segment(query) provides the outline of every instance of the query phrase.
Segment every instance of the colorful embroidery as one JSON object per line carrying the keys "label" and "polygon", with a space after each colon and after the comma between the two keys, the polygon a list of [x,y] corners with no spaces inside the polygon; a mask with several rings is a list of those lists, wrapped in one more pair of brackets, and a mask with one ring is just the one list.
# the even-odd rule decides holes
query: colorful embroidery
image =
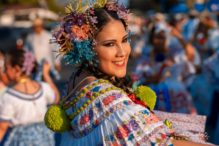
{"label": "colorful embroidery", "polygon": [[[111,84],[107,83],[95,84],[95,87],[92,82],[92,85],[87,86],[88,90],[84,88],[77,96],[81,96],[76,105],[76,109],[81,112],[71,120],[72,127],[72,132],[73,137],[79,138],[85,136],[90,136],[87,134],[92,134],[96,133],[95,136],[101,136],[95,131],[99,130],[105,133],[101,139],[100,143],[103,142],[102,145],[140,145],[143,143],[147,145],[160,145],[164,144],[166,145],[171,144],[168,134],[169,134],[167,129],[161,121],[152,113],[147,109],[139,105],[137,105],[128,98],[127,94],[122,91],[122,90],[115,87]],[[84,103],[85,104],[88,100],[92,101],[84,107]],[[85,108],[82,111],[80,108],[81,106]]]}
{"label": "colorful embroidery", "polygon": [[[81,122],[85,119],[83,118],[87,118],[87,119],[84,120],[88,120],[88,116],[86,115],[88,114],[83,115],[80,119],[78,119],[73,120],[74,125],[72,126],[74,130],[72,134],[78,137],[79,136],[83,136],[87,134],[100,124],[102,120],[103,121],[106,118],[110,116],[110,113],[114,113],[116,111],[120,110],[125,106],[123,105],[129,103],[129,105],[134,104],[130,101],[122,101],[124,102],[120,102],[116,104],[109,108],[105,111],[99,110],[101,108],[95,108],[97,107],[91,108],[89,112],[92,110],[92,114],[93,116],[95,112],[97,116],[98,114],[98,120],[97,118],[96,120],[94,116],[92,117],[89,116],[89,122]],[[84,132],[82,133],[78,132],[80,131],[75,130],[78,127],[76,126],[81,126],[83,125],[85,126],[84,129],[79,129]],[[78,125],[78,120],[79,120],[79,124]]]}

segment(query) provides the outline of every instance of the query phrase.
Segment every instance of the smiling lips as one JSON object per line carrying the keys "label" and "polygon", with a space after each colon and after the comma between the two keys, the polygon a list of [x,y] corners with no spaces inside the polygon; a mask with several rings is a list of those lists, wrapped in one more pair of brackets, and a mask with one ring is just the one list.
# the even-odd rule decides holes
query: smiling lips
{"label": "smiling lips", "polygon": [[124,60],[118,61],[113,61],[113,64],[117,66],[118,67],[124,67],[126,63],[125,58]]}

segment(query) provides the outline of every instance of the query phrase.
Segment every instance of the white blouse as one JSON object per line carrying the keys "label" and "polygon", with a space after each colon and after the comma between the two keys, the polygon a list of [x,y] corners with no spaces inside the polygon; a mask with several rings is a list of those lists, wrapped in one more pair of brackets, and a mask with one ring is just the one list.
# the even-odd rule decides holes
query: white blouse
{"label": "white blouse", "polygon": [[44,116],[47,110],[47,106],[55,102],[55,94],[51,87],[46,83],[42,82],[40,84],[40,89],[36,92],[33,94],[26,94],[10,88],[8,88],[5,92],[0,98],[0,121],[9,121],[11,125],[11,126],[22,125],[41,122],[44,120]]}

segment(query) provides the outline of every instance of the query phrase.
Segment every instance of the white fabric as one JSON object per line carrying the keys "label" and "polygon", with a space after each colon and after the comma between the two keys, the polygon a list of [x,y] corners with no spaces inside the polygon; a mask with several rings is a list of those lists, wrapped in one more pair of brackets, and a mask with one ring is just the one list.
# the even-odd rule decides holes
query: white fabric
{"label": "white fabric", "polygon": [[41,122],[44,120],[44,116],[47,110],[47,105],[52,104],[55,100],[55,93],[47,83],[40,82],[41,87],[36,93],[32,94],[25,94],[9,88],[7,90],[0,99],[0,121],[2,120],[6,121],[10,121],[11,126],[22,125],[39,122]]}
{"label": "white fabric", "polygon": [[37,62],[40,63],[43,61],[41,60],[47,60],[53,67],[55,63],[55,52],[57,47],[54,46],[56,45],[51,44],[50,41],[52,39],[52,35],[48,32],[46,31],[41,32],[43,33],[37,34],[35,33],[31,34],[27,37],[26,46],[24,47],[29,50],[34,52]]}

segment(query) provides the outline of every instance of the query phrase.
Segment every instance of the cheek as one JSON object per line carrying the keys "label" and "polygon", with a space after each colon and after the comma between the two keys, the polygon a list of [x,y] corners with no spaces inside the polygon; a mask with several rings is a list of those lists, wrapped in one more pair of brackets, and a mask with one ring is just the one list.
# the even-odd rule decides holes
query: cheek
{"label": "cheek", "polygon": [[15,71],[14,73],[13,69],[7,69],[6,74],[9,79],[14,79],[15,75]]}
{"label": "cheek", "polygon": [[100,63],[100,67],[103,69],[104,69],[110,65],[114,59],[115,57],[115,51],[113,49],[109,50],[105,49],[106,50],[102,50],[98,52],[98,59]]}
{"label": "cheek", "polygon": [[126,52],[127,56],[129,56],[131,52],[131,47],[129,43],[127,47],[126,45]]}

